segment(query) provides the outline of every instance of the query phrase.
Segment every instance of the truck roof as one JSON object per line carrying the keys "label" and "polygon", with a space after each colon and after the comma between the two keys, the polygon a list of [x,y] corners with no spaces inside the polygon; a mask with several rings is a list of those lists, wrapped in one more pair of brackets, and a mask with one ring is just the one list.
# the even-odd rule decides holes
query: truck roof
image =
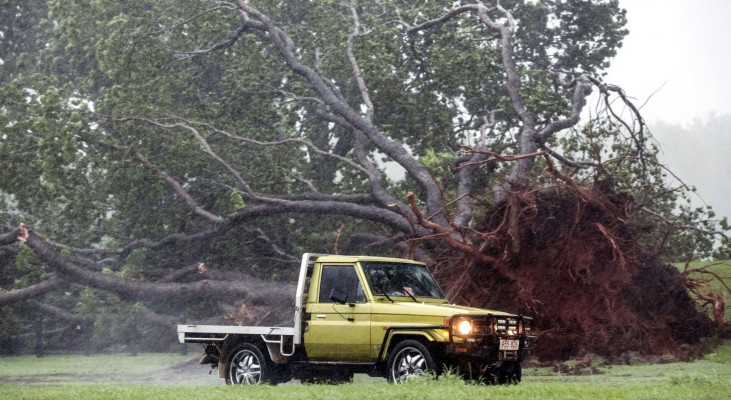
{"label": "truck roof", "polygon": [[379,262],[389,262],[408,263],[415,264],[424,265],[424,263],[416,261],[406,259],[398,258],[380,257],[374,256],[352,255],[322,255],[317,258],[317,262],[330,262],[335,263],[339,262],[344,263],[349,263],[366,261]]}

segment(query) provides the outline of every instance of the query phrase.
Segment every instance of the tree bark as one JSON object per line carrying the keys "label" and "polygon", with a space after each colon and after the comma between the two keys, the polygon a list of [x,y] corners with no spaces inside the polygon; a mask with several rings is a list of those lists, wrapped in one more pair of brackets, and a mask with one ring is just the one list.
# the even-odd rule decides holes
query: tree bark
{"label": "tree bark", "polygon": [[191,283],[178,283],[166,282],[158,283],[134,281],[107,274],[86,270],[65,260],[64,256],[55,251],[44,243],[34,232],[30,231],[27,237],[27,243],[41,259],[59,274],[76,283],[114,292],[130,299],[139,300],[152,300],[180,298],[190,301],[198,299],[217,299],[221,301],[247,299],[254,301],[265,296],[276,294],[284,295],[293,291],[295,285],[261,280],[251,277],[241,282],[203,280]]}
{"label": "tree bark", "polygon": [[48,279],[25,288],[13,290],[0,294],[0,306],[4,306],[16,302],[37,298],[46,293],[55,290],[62,281],[60,278],[54,275]]}

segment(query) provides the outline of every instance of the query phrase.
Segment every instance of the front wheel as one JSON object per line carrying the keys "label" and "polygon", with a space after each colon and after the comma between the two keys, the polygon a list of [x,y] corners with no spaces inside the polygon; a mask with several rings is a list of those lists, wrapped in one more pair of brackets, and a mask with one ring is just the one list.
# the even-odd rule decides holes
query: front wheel
{"label": "front wheel", "polygon": [[425,345],[415,340],[406,340],[396,345],[389,358],[387,364],[389,381],[396,384],[404,382],[412,377],[422,375],[428,372],[436,372],[436,364],[430,352]]}
{"label": "front wheel", "polygon": [[267,360],[260,349],[254,345],[249,343],[245,343],[234,349],[226,365],[226,382],[230,384],[239,385],[254,385],[262,383],[276,383],[274,371],[274,365]]}

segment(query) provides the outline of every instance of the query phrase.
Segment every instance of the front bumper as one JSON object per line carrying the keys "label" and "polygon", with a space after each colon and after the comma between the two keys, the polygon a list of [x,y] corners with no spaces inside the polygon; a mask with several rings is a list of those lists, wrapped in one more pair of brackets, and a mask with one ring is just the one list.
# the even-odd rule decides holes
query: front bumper
{"label": "front bumper", "polygon": [[[446,356],[453,359],[478,360],[485,362],[510,361],[515,361],[519,362],[523,360],[531,354],[535,345],[536,337],[524,335],[519,337],[501,336],[485,336],[481,340],[454,342],[449,343],[446,348]],[[517,349],[501,349],[500,342],[501,338],[503,340],[518,341],[519,345]]]}
{"label": "front bumper", "polygon": [[[513,316],[496,316],[489,314],[480,316],[470,315],[459,315],[453,316],[450,322],[450,332],[449,343],[446,348],[446,356],[455,360],[478,361],[482,363],[493,363],[503,361],[515,361],[519,362],[531,355],[536,343],[536,337],[529,334],[533,327],[533,319],[519,315]],[[469,320],[469,327],[468,332],[461,331],[460,325]]]}

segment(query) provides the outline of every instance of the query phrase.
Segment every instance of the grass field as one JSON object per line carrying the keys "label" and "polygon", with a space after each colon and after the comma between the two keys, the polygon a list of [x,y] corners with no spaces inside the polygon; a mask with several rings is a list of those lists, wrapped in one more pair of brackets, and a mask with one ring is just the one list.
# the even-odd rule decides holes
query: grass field
{"label": "grass field", "polygon": [[[237,399],[277,400],[282,399],[441,399],[695,399],[728,399],[731,395],[731,341],[727,341],[703,359],[694,362],[627,366],[599,366],[592,375],[571,376],[555,373],[549,368],[525,368],[523,383],[515,386],[485,386],[466,384],[452,376],[434,380],[420,380],[397,386],[387,384],[382,380],[357,375],[355,383],[340,386],[287,384],[271,387],[227,387],[214,375],[207,375],[206,368],[193,365],[191,358],[168,354],[144,354],[134,357],[123,355],[80,356],[20,357],[0,358],[0,398],[9,400],[22,399],[139,399],[154,400],[187,398],[224,400]],[[143,377],[152,378],[146,382]]]}
{"label": "grass field", "polygon": [[173,366],[191,358],[191,356],[183,356],[169,353],[151,354],[147,353],[136,356],[112,355],[105,354],[90,356],[77,355],[51,356],[40,358],[31,355],[0,358],[0,377],[21,376],[58,376],[101,375],[105,374],[130,375],[141,374]]}

